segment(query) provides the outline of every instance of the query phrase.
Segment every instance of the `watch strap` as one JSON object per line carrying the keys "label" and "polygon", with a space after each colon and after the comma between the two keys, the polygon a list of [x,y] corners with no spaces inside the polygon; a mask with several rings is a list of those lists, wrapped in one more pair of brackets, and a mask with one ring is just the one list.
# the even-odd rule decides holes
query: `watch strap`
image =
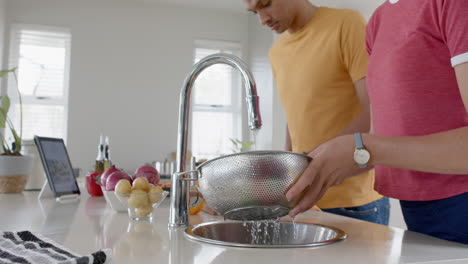
{"label": "watch strap", "polygon": [[355,133],[354,136],[355,140],[356,148],[360,149],[364,148],[364,145],[363,145],[361,133]]}
{"label": "watch strap", "polygon": [[[362,141],[362,137],[361,133],[355,133],[354,135],[355,141],[355,145],[356,149],[364,149],[364,146]],[[367,164],[359,164],[358,162],[358,166],[361,168],[366,168],[367,166]]]}

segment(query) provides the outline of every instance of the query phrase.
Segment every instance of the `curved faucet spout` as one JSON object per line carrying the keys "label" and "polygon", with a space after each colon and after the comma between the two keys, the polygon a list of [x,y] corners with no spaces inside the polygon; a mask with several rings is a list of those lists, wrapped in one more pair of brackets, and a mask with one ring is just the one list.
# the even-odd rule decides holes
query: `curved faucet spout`
{"label": "curved faucet spout", "polygon": [[[216,64],[226,64],[238,69],[243,79],[247,104],[249,128],[253,130],[261,128],[262,122],[259,107],[259,97],[257,96],[256,85],[253,76],[244,62],[237,57],[229,54],[218,53],[205,57],[193,66],[192,70],[185,79],[180,94],[179,111],[178,128],[177,151],[176,161],[177,167],[177,172],[184,172],[185,170],[188,136],[188,129],[190,109],[190,101],[193,84],[201,72],[210,66]],[[188,226],[188,206],[189,186],[187,182],[173,175],[171,181],[171,198],[169,224],[170,227],[184,227]]]}

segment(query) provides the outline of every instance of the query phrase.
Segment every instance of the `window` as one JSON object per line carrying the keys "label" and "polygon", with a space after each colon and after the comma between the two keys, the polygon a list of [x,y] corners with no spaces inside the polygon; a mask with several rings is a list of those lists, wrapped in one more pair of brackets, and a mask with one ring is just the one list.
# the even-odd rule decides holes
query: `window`
{"label": "window", "polygon": [[[30,25],[21,25],[17,24],[12,26],[10,46],[9,67],[17,67],[18,85],[22,96],[23,108],[23,140],[31,139],[36,135],[62,138],[66,138],[67,125],[70,47],[71,35],[67,29],[46,27]],[[19,122],[20,108],[14,78],[8,78],[8,93],[12,101],[11,111],[15,128],[19,129]]]}
{"label": "window", "polygon": [[[242,132],[241,121],[241,102],[242,86],[238,70],[230,66],[222,64],[217,64],[211,66],[203,71],[197,79],[194,85],[192,96],[192,118],[191,143],[193,155],[199,159],[210,159],[222,155],[232,153],[232,144],[229,138],[236,139],[241,139]],[[194,64],[209,55],[221,52],[240,56],[240,45],[236,43],[213,41],[196,41],[195,44]]]}

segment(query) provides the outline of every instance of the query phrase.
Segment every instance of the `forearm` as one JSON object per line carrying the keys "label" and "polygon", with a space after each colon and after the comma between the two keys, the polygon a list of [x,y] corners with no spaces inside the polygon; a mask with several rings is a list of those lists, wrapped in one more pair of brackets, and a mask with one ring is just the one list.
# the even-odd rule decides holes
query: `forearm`
{"label": "forearm", "polygon": [[370,165],[380,165],[411,170],[447,174],[468,174],[468,127],[464,127],[457,129],[448,131],[424,136],[406,137],[381,137],[367,134],[363,135],[364,144],[371,154]]}
{"label": "forearm", "polygon": [[370,130],[370,115],[369,111],[362,111],[352,122],[352,123],[348,126],[339,134],[336,136],[340,136],[350,134],[359,133],[357,132],[364,133],[368,133]]}
{"label": "forearm", "polygon": [[286,133],[285,146],[285,150],[288,151],[292,151],[292,145],[290,136],[288,126],[286,126]]}
{"label": "forearm", "polygon": [[354,83],[356,94],[359,100],[362,109],[358,116],[342,131],[336,136],[351,134],[359,132],[364,133],[368,133],[370,130],[370,121],[371,119],[369,98],[368,97],[365,77],[364,79],[359,80]]}

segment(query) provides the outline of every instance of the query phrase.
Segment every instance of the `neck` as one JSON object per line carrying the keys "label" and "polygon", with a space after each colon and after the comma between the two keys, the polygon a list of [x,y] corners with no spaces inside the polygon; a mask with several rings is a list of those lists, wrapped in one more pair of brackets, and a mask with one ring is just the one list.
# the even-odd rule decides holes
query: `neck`
{"label": "neck", "polygon": [[290,27],[288,28],[288,32],[290,33],[294,33],[298,31],[304,27],[315,15],[318,9],[319,8],[306,0],[301,2],[302,4],[298,6],[296,10],[294,11],[298,14],[294,17]]}

